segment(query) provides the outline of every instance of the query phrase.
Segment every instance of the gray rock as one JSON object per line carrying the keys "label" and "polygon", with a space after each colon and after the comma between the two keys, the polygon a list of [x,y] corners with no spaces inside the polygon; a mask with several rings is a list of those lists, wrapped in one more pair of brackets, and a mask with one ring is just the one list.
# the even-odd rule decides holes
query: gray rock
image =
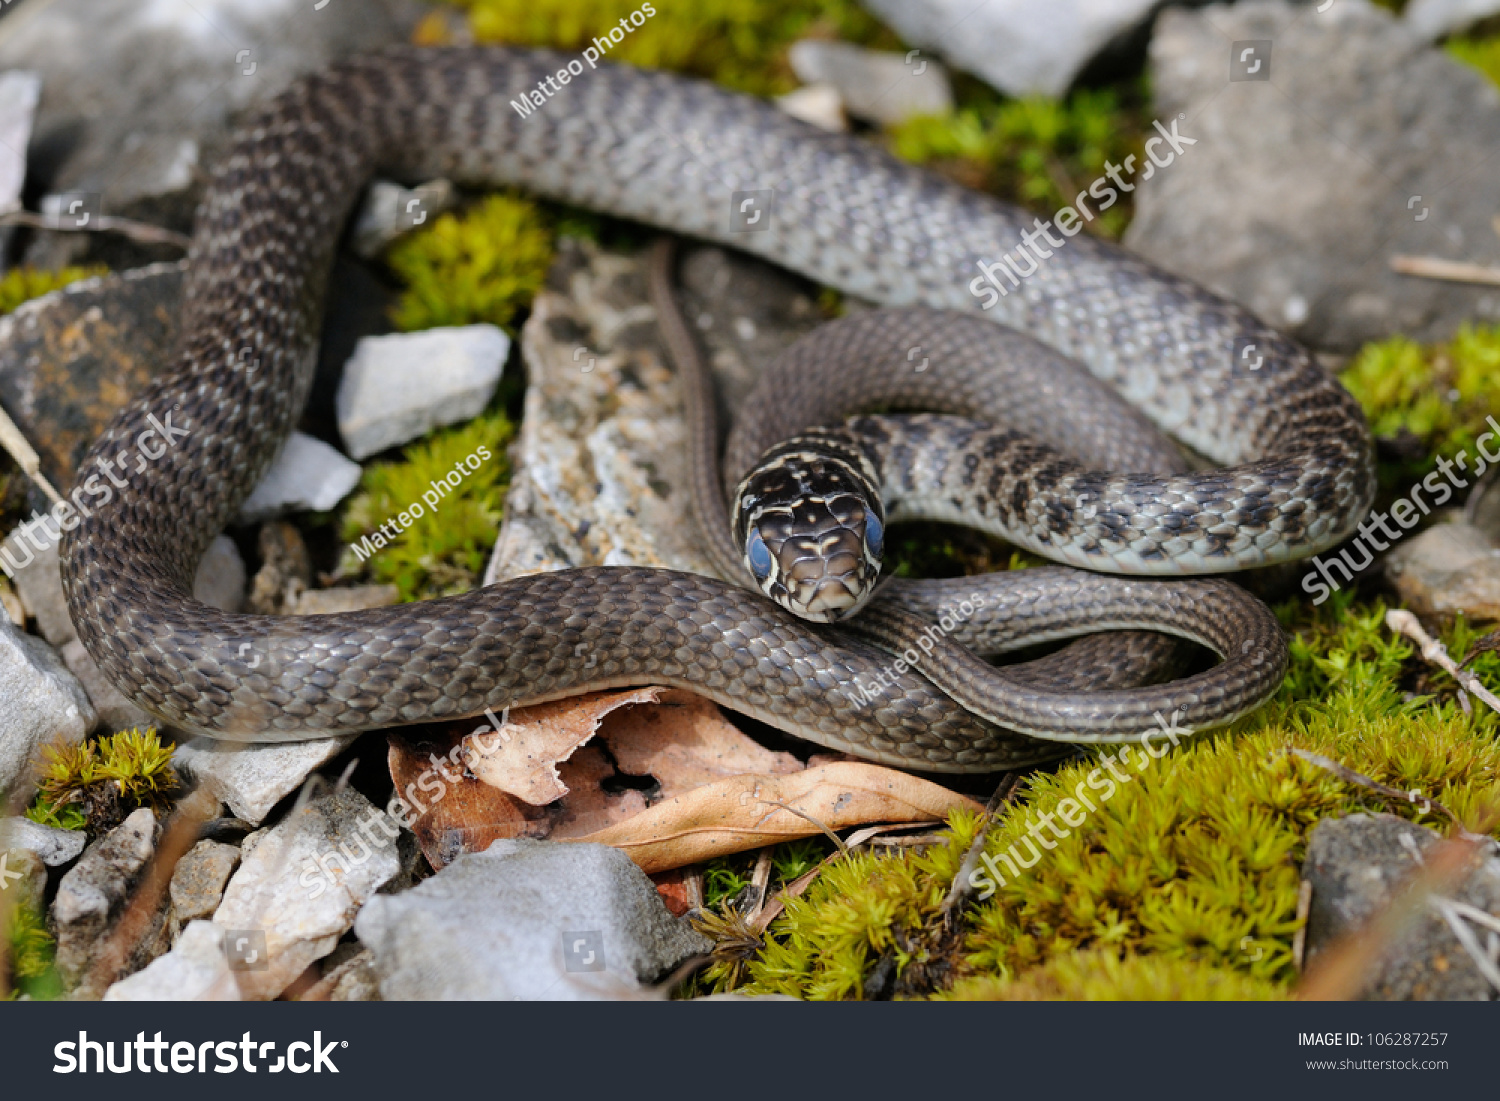
{"label": "gray rock", "polygon": [[58,867],[71,862],[83,851],[87,838],[83,831],[65,830],[42,825],[23,817],[0,818],[0,850],[26,850],[36,854],[48,867]]}
{"label": "gray rock", "polygon": [[405,894],[376,896],[366,904],[354,926],[360,941],[372,949],[385,1000],[581,999],[640,995],[641,984],[657,980],[689,956],[708,950],[709,941],[669,914],[650,880],[620,851],[601,845],[500,840],[483,853],[465,855]]}
{"label": "gray rock", "polygon": [[[1408,879],[1420,869],[1425,853],[1441,840],[1439,834],[1391,815],[1356,815],[1320,822],[1310,839],[1302,877],[1313,886],[1306,930],[1306,959],[1309,965],[1339,938],[1359,930],[1391,903]],[[1366,983],[1363,997],[1376,1000],[1494,1000],[1500,988],[1491,985],[1432,899],[1427,909],[1384,948]],[[1500,918],[1500,861],[1492,853],[1449,897]],[[1481,944],[1487,939],[1483,930],[1468,929],[1469,936]]]}
{"label": "gray rock", "polygon": [[[1157,117],[1197,142],[1137,186],[1137,210],[1125,243],[1169,269],[1218,290],[1318,348],[1346,349],[1399,332],[1424,342],[1447,338],[1462,321],[1500,317],[1500,290],[1396,274],[1388,266],[1393,254],[1428,256],[1493,265],[1500,262],[1500,240],[1490,223],[1500,204],[1500,180],[1485,164],[1500,143],[1500,92],[1483,75],[1433,49],[1390,15],[1362,0],[1342,0],[1322,15],[1278,0],[1253,0],[1199,11],[1167,10],[1159,20],[1151,51]],[[1231,43],[1271,40],[1262,79],[1231,79]]]}
{"label": "gray rock", "polygon": [[[645,565],[713,575],[690,515],[681,395],[675,374],[664,362],[653,309],[647,298],[643,256],[620,256],[574,238],[562,238],[557,260],[520,336],[528,387],[502,530],[486,572],[485,583],[539,571],[593,565]],[[749,390],[763,365],[822,318],[805,285],[763,263],[713,248],[693,250],[682,263],[685,315],[697,326],[715,377],[721,415],[728,415]]]}
{"label": "gray rock", "polygon": [[340,433],[351,456],[360,460],[423,435],[434,428],[467,420],[482,411],[497,387],[510,346],[510,338],[495,325],[479,324],[363,338],[345,367],[337,395],[337,414]]}
{"label": "gray rock", "polygon": [[399,589],[393,585],[369,585],[343,588],[307,590],[301,593],[294,608],[294,615],[313,615],[334,614],[388,606],[398,603],[400,599]]}
{"label": "gray rock", "polygon": [[46,4],[28,3],[0,25],[0,70],[25,66],[37,70],[45,81],[33,145],[61,153],[61,163],[41,181],[52,192],[75,191],[103,195],[103,210],[165,222],[185,231],[189,226],[203,175],[201,166],[210,162],[226,139],[231,122],[253,104],[265,101],[302,73],[320,69],[335,57],[404,40],[424,8],[413,0],[366,0],[357,6],[333,3],[320,10],[305,0],[196,0],[191,4],[141,4],[136,0],[54,0]]}
{"label": "gray rock", "polygon": [[1500,545],[1462,519],[1439,524],[1399,545],[1385,557],[1385,571],[1405,605],[1418,616],[1449,620],[1461,612],[1472,622],[1500,620]]}
{"label": "gray rock", "polygon": [[6,621],[0,619],[0,792],[24,799],[29,796],[33,780],[33,767],[40,759],[41,747],[61,741],[77,743],[93,730],[99,719],[83,688],[51,647],[41,640],[25,634]]}
{"label": "gray rock", "polygon": [[365,948],[326,974],[325,979],[331,986],[329,1001],[381,1001],[378,975],[375,970],[373,953]]}
{"label": "gray rock", "polygon": [[240,862],[241,854],[237,846],[206,840],[197,843],[178,863],[173,872],[170,888],[174,924],[178,927],[199,919],[210,919],[221,903],[226,886]]}
{"label": "gray rock", "polygon": [[378,180],[371,184],[355,224],[352,246],[355,253],[365,259],[376,260],[387,247],[406,233],[432,221],[454,205],[456,194],[451,182],[440,179],[409,189],[388,181]]}
{"label": "gray rock", "polygon": [[62,647],[60,653],[65,664],[83,686],[98,715],[98,725],[109,733],[135,728],[162,727],[161,721],[134,704],[107,679],[79,640],[75,639]]}
{"label": "gray rock", "polygon": [[396,823],[358,792],[348,789],[311,804],[271,829],[243,859],[213,920],[223,930],[246,937],[256,950],[265,948],[258,967],[238,975],[242,995],[251,998],[275,998],[311,964],[332,952],[363,906],[376,890],[399,871]]}
{"label": "gray rock", "polygon": [[1414,33],[1428,40],[1436,40],[1464,30],[1477,23],[1500,13],[1500,0],[1412,0],[1402,11],[1402,19]]}
{"label": "gray rock", "polygon": [[[26,175],[26,153],[30,139],[35,111],[41,92],[41,78],[37,73],[24,71],[0,72],[0,214],[20,209],[22,190]],[[0,272],[5,268],[4,260],[13,231],[12,227],[0,227]]]}
{"label": "gray rock", "polygon": [[199,737],[178,744],[174,752],[173,765],[229,806],[237,817],[253,825],[261,824],[274,806],[303,783],[312,772],[337,756],[354,740],[354,734],[339,737],[266,744],[234,743]]}
{"label": "gray rock", "polygon": [[293,432],[261,481],[241,507],[239,522],[243,524],[253,523],[294,511],[331,511],[358,483],[362,469],[325,442],[300,432]]}
{"label": "gray rock", "polygon": [[1143,24],[1160,0],[989,0],[981,5],[968,0],[863,0],[865,7],[892,27],[907,44],[936,50],[954,66],[978,76],[1005,93],[1018,96],[1033,93],[1061,96],[1086,64],[1109,45]]}
{"label": "gray rock", "polygon": [[872,50],[842,42],[807,38],[792,45],[787,56],[794,72],[805,85],[824,84],[834,87],[851,116],[881,125],[895,125],[912,116],[946,114],[953,109],[953,95],[946,70],[938,61],[915,58],[908,65],[903,54]]}
{"label": "gray rock", "polygon": [[7,566],[15,567],[11,575],[17,592],[28,615],[36,620],[43,637],[53,646],[61,647],[77,638],[64,598],[60,572],[58,529],[34,512],[32,519],[21,523],[0,545]]}
{"label": "gray rock", "polygon": [[75,866],[61,879],[50,915],[57,938],[57,966],[68,986],[78,986],[92,962],[99,940],[119,915],[155,849],[156,823],[151,809],[141,808],[88,848]]}
{"label": "gray rock", "polygon": [[235,613],[240,611],[244,604],[246,579],[246,566],[233,540],[225,535],[218,535],[209,547],[199,565],[194,582],[194,599],[225,612]]}
{"label": "gray rock", "polygon": [[142,970],[110,986],[103,996],[103,1001],[231,1001],[240,999],[236,972],[232,971],[225,947],[225,930],[209,921],[199,920],[186,925],[172,950],[155,960]]}

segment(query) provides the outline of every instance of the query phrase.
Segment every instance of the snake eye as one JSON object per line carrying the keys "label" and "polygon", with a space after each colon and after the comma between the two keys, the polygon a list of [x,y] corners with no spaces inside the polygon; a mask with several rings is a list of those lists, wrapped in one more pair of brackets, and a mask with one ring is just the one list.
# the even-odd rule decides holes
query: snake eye
{"label": "snake eye", "polygon": [[747,541],[746,552],[750,567],[756,578],[763,580],[770,575],[772,564],[771,554],[758,530],[752,529]]}
{"label": "snake eye", "polygon": [[878,558],[882,554],[883,538],[883,526],[879,518],[872,514],[867,514],[865,525],[865,537],[867,548],[872,556]]}

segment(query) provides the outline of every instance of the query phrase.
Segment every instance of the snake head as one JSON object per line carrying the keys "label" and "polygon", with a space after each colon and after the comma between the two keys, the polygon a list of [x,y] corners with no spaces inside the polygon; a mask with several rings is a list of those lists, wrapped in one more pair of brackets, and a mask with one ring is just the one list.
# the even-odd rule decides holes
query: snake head
{"label": "snake head", "polygon": [[739,486],[733,530],[746,567],[762,592],[800,618],[829,624],[854,614],[872,597],[881,571],[885,517],[876,475],[868,459],[841,433],[830,431],[796,437],[769,451]]}

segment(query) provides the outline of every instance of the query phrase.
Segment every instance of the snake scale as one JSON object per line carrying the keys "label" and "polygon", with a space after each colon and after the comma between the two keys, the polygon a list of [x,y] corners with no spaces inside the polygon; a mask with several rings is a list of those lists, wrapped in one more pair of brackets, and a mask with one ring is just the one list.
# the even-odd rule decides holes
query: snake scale
{"label": "snake scale", "polygon": [[[292,618],[224,614],[190,598],[199,556],[265,471],[300,415],[312,381],[326,281],[343,224],[371,174],[522,187],[536,194],[742,248],[827,285],[889,305],[956,310],[1016,327],[1081,363],[1155,425],[1226,469],[1122,477],[1090,470],[1087,450],[1008,444],[1018,466],[994,484],[993,521],[1038,523],[1037,549],[1069,563],[1123,571],[1231,570],[1311,553],[1337,542],[1363,517],[1373,490],[1373,460],[1366,430],[1353,400],[1297,346],[1235,306],[1099,240],[1078,236],[986,316],[967,288],[978,261],[1013,247],[1032,216],[893,160],[868,141],[816,131],[761,102],[668,74],[599,65],[526,117],[510,104],[570,59],[532,51],[400,48],[342,62],[301,80],[246,121],[212,175],[194,230],[178,363],[121,411],[90,454],[113,456],[169,416],[184,434],[161,458],[106,496],[89,498],[63,544],[64,593],[82,641],[106,676],[143,708],[177,726],[232,740],[279,741],[462,716],[615,686],[655,682],[686,687],[796,735],[873,760],[935,771],[989,771],[1056,757],[1056,740],[1117,741],[1149,728],[1154,711],[1178,712],[1188,727],[1224,722],[1265,700],[1281,680],[1287,653],[1273,617],[1239,588],[1216,578],[1153,582],[1049,567],[950,582],[906,583],[852,620],[868,637],[801,621],[759,594],[715,579],[636,567],[589,568],[515,579],[461,596],[354,613]],[[1049,657],[996,673],[960,646],[994,652],[1045,639],[1134,627],[1202,641],[1226,659],[1212,670],[1164,686],[1138,686],[1164,652],[1158,635],[1088,637]],[[921,669],[973,701],[973,713],[877,647],[965,602],[982,592],[982,609],[956,626]],[[766,228],[736,233],[729,208],[735,191],[775,191]],[[1263,359],[1252,375],[1231,354],[1249,338]]]}

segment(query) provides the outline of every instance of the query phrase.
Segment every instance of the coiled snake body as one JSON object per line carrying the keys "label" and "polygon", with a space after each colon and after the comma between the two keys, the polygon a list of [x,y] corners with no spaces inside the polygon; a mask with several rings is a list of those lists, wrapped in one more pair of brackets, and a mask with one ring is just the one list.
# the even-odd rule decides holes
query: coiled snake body
{"label": "coiled snake body", "polygon": [[[247,122],[212,177],[195,233],[178,365],[121,412],[91,454],[113,456],[168,414],[188,433],[146,470],[109,494],[74,495],[84,516],[62,545],[65,592],[80,638],[106,675],[138,704],[172,724],[228,739],[273,742],[464,715],[647,681],[679,685],[814,741],[872,759],[938,771],[985,771],[1055,757],[1059,747],[1032,739],[1119,740],[1151,727],[1154,712],[1175,713],[1188,728],[1222,723],[1264,700],[1281,681],[1286,650],[1270,613],[1231,584],[1213,579],[1155,582],[1047,568],[953,582],[908,583],[853,620],[875,641],[900,647],[911,624],[983,593],[982,608],[946,637],[941,678],[980,712],[969,711],[869,642],[797,619],[759,595],[713,579],[638,568],[591,568],[517,579],[455,598],[318,618],[225,615],[190,598],[198,558],[262,475],[300,414],[312,379],[325,283],[341,229],[361,186],[377,169],[404,177],[518,185],[544,196],[741,247],[839,289],[889,304],[981,312],[968,287],[978,261],[1013,248],[1032,216],[894,161],[865,141],[819,133],[762,103],[670,75],[599,65],[524,118],[510,103],[570,59],[525,51],[399,49],[348,61],[298,83]],[[1018,462],[984,485],[997,529],[1026,528],[1032,547],[1068,562],[1119,571],[1235,569],[1312,553],[1337,541],[1363,517],[1372,492],[1372,457],[1362,418],[1350,398],[1298,347],[1232,305],[1103,243],[1079,235],[989,313],[1076,359],[1159,427],[1228,470],[1129,476],[1093,473],[1088,446],[977,445],[973,460]],[[1194,637],[1228,659],[1211,671],[1163,687],[1132,687],[1163,654],[1151,635],[1093,638],[998,676],[955,644],[993,651],[1093,631],[1136,628]],[[731,199],[740,191],[774,192],[764,230],[735,232]],[[731,443],[730,474],[763,440]],[[1262,358],[1253,374],[1234,356],[1247,340]],[[804,414],[813,404],[789,393],[785,409]],[[875,331],[846,330],[848,344]]]}

